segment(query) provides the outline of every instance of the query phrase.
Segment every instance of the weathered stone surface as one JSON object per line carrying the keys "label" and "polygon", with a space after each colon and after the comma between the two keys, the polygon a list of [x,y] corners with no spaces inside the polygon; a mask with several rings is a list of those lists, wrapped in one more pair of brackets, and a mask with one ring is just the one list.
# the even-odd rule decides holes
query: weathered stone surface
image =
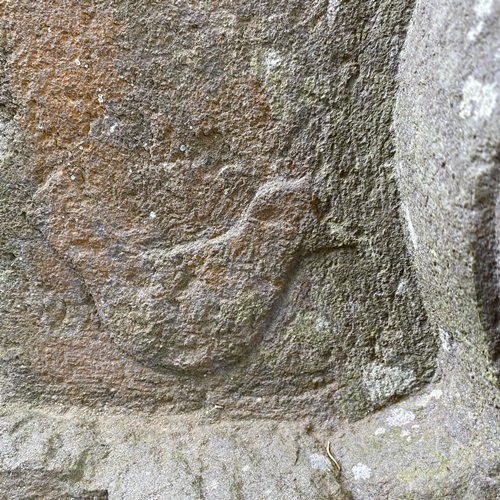
{"label": "weathered stone surface", "polygon": [[429,330],[411,270],[397,211],[398,200],[389,162],[394,153],[389,131],[399,51],[410,12],[410,2],[392,1],[362,3],[290,2],[50,2],[2,2],[4,81],[2,187],[3,219],[2,335],[6,373],[16,388],[4,391],[4,398],[21,398],[102,405],[168,407],[176,411],[221,405],[227,415],[305,415],[331,412],[357,418],[411,391],[429,379],[435,368],[436,341]]}
{"label": "weathered stone surface", "polygon": [[[498,2],[487,0],[463,0],[459,2],[426,0],[417,3],[402,58],[400,83],[395,111],[395,132],[397,148],[397,175],[413,258],[424,303],[432,325],[441,337],[439,373],[442,377],[442,391],[449,400],[441,417],[432,417],[441,437],[436,437],[436,441],[451,439],[443,453],[447,470],[430,477],[431,484],[424,489],[423,498],[498,498],[500,491],[498,472],[500,467],[497,445],[500,441],[499,337],[498,211],[500,123],[499,93],[500,69],[500,7]],[[424,477],[415,469],[416,476]]]}
{"label": "weathered stone surface", "polygon": [[4,488],[8,484],[9,498],[16,499],[34,498],[47,500],[58,499],[92,498],[90,491],[99,498],[159,499],[190,499],[201,498],[210,500],[235,498],[270,499],[276,498],[292,499],[313,497],[319,499],[342,498],[343,494],[332,470],[332,464],[317,441],[299,424],[264,421],[231,421],[208,424],[201,416],[153,417],[138,413],[128,414],[97,414],[84,410],[63,411],[54,407],[31,410],[19,405],[14,411],[0,415],[2,433],[0,459],[4,469],[8,467],[11,472],[0,476]]}
{"label": "weathered stone surface", "polygon": [[[99,412],[75,408],[68,410],[55,405],[30,408],[25,405],[12,404],[0,414],[1,441],[0,452],[2,491],[9,491],[9,498],[71,499],[84,497],[85,492],[98,492],[112,499],[158,498],[215,499],[349,499],[400,498],[423,499],[447,498],[468,499],[496,499],[500,490],[498,414],[493,407],[470,406],[469,394],[464,393],[462,379],[453,374],[430,386],[417,395],[354,423],[345,423],[335,429],[322,427],[310,422],[278,422],[266,420],[227,420],[219,422],[202,413],[176,416],[111,410]],[[343,470],[339,474],[326,453],[326,443]]]}
{"label": "weathered stone surface", "polygon": [[[414,11],[412,0],[346,1],[106,1],[0,0],[0,399],[0,495],[12,498],[191,498],[195,499],[324,498],[496,498],[500,495],[498,362],[499,142],[499,12],[494,0],[418,1]],[[341,472],[326,454],[328,441]]]}
{"label": "weathered stone surface", "polygon": [[353,498],[361,499],[388,498],[430,499],[445,498],[470,499],[496,499],[500,491],[500,471],[498,459],[500,451],[498,412],[490,405],[471,405],[469,394],[465,394],[461,377],[452,374],[438,384],[432,385],[418,395],[388,408],[356,423],[347,425],[335,433],[328,434],[338,459],[342,465],[344,482],[348,485]]}
{"label": "weathered stone surface", "polygon": [[[498,392],[492,385],[498,385],[500,349],[499,315],[498,228],[500,219],[498,209],[500,126],[499,86],[500,64],[498,49],[500,42],[500,7],[495,1],[462,1],[466,17],[455,14],[457,7],[455,2],[421,2],[416,10],[403,58],[402,75],[396,111],[398,158],[398,175],[417,273],[429,316],[440,335],[445,356],[460,364],[465,377],[464,382],[481,387],[485,398],[498,405]],[[426,43],[420,41],[425,35]]]}

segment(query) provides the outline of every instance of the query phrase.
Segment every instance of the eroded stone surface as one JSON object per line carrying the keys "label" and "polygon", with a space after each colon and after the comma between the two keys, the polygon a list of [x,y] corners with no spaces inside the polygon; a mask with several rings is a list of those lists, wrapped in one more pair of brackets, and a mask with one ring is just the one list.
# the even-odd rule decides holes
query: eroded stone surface
{"label": "eroded stone surface", "polygon": [[175,411],[220,405],[227,414],[300,415],[326,411],[357,418],[415,389],[433,374],[437,341],[430,333],[412,273],[397,212],[398,198],[391,172],[393,150],[389,133],[397,62],[411,3],[393,0],[376,3],[290,2],[55,2],[39,2],[2,2],[2,55],[6,78],[3,84],[2,229],[1,332],[6,382],[3,396],[102,405],[169,407]]}
{"label": "eroded stone surface", "polygon": [[[498,95],[500,78],[500,60],[498,56],[500,17],[499,2],[463,0],[459,2],[423,0],[417,3],[403,54],[395,116],[395,128],[397,143],[397,173],[415,268],[430,321],[439,333],[442,346],[439,362],[443,385],[422,398],[422,407],[433,427],[421,425],[417,411],[400,435],[411,460],[399,474],[407,482],[407,493],[417,498],[453,497],[460,498],[496,498],[500,495],[498,451],[496,447],[500,436],[499,361],[499,338],[498,210],[500,123]],[[448,442],[440,452],[426,446],[422,432],[439,434],[435,441]],[[440,411],[426,410],[438,398]]]}
{"label": "eroded stone surface", "polygon": [[[1,426],[0,477],[3,492],[9,490],[9,498],[23,500],[27,498],[50,500],[86,498],[133,499],[157,499],[174,498],[218,500],[251,498],[256,500],[280,498],[293,500],[312,496],[318,499],[344,498],[344,494],[321,443],[306,434],[303,423],[280,423],[269,421],[253,421],[216,423],[208,424],[200,415],[152,418],[140,413],[98,415],[82,410],[62,411],[56,407],[45,407],[34,410],[19,406],[0,416]],[[24,476],[29,469],[31,478]]]}
{"label": "eroded stone surface", "polygon": [[[0,1],[0,364],[1,427],[0,494],[16,498],[326,498],[495,498],[499,495],[498,340],[498,47],[498,7],[491,1],[418,1],[406,44],[393,122],[399,56],[413,4],[404,0],[349,2],[330,0],[184,2],[180,1]],[[425,311],[410,263],[412,254]]]}
{"label": "eroded stone surface", "polygon": [[451,497],[462,499],[494,499],[500,492],[500,479],[498,463],[500,436],[500,428],[497,411],[486,402],[474,401],[469,392],[465,393],[461,376],[453,374],[445,377],[439,385],[429,387],[419,395],[397,404],[363,420],[327,434],[337,459],[342,465],[344,482],[355,499],[394,498],[430,499]]}
{"label": "eroded stone surface", "polygon": [[[460,360],[469,380],[482,386],[492,400],[498,396],[488,390],[492,382],[498,384],[499,334],[498,214],[497,209],[500,178],[499,149],[500,145],[499,104],[500,61],[498,57],[500,12],[495,2],[463,1],[463,10],[471,13],[466,19],[454,14],[457,8],[454,2],[421,2],[417,7],[404,54],[396,111],[399,181],[404,205],[411,223],[415,244],[413,250],[417,271],[430,317],[441,335],[443,350]],[[430,30],[428,46],[418,42]],[[477,34],[470,37],[471,30],[476,30]],[[421,90],[417,93],[413,90],[416,86]]]}

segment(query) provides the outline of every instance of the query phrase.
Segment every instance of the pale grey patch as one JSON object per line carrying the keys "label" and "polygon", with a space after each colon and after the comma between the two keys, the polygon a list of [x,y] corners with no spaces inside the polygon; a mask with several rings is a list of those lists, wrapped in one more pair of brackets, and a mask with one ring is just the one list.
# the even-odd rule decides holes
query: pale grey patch
{"label": "pale grey patch", "polygon": [[363,377],[363,383],[368,392],[369,397],[371,401],[377,403],[382,402],[395,394],[402,393],[412,386],[415,380],[415,375],[413,371],[409,370],[404,370],[398,367],[385,366],[377,363],[372,363],[364,370]]}
{"label": "pale grey patch", "polygon": [[392,427],[397,426],[402,426],[407,424],[411,422],[415,419],[415,415],[413,412],[406,410],[402,408],[396,408],[391,410],[391,414],[386,419],[388,425]]}
{"label": "pale grey patch", "polygon": [[327,472],[331,470],[330,463],[326,457],[322,455],[314,453],[310,455],[310,465],[313,469]]}
{"label": "pale grey patch", "polygon": [[460,116],[464,119],[470,118],[476,121],[490,118],[496,106],[497,94],[495,83],[483,83],[471,76],[466,81],[463,88],[463,97],[460,106]]}
{"label": "pale grey patch", "polygon": [[366,465],[362,463],[359,463],[351,468],[355,480],[366,480],[370,478],[372,472],[370,468]]}

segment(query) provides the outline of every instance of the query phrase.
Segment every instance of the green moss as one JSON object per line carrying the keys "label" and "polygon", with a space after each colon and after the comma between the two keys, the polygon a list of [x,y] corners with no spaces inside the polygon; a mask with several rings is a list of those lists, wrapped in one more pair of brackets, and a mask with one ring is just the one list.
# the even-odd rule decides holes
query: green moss
{"label": "green moss", "polygon": [[336,404],[342,414],[349,418],[356,420],[363,418],[371,411],[371,405],[366,394],[363,384],[361,375],[358,373],[347,373],[344,377],[343,375],[341,382],[343,387],[338,392],[336,398]]}
{"label": "green moss", "polygon": [[435,482],[437,478],[449,475],[449,459],[438,466],[434,467],[430,466],[422,467],[415,465],[406,468],[400,471],[399,476],[400,480],[407,483],[427,481],[431,482]]}
{"label": "green moss", "polygon": [[298,369],[302,373],[313,373],[324,370],[325,365],[335,348],[336,339],[334,331],[329,327],[318,328],[317,323],[318,317],[312,314],[306,314],[298,316],[294,323],[284,332],[279,340],[279,346],[272,349],[262,351],[262,355],[268,365],[278,370],[290,371],[291,370],[296,373]]}
{"label": "green moss", "polygon": [[190,468],[190,463],[189,461],[184,454],[180,453],[181,452],[173,451],[172,456],[173,460],[180,464],[181,464],[189,470]]}
{"label": "green moss", "polygon": [[6,186],[0,184],[0,250],[6,247],[8,242],[8,236],[9,232],[7,227],[10,215],[9,212],[9,207],[11,203],[9,191],[8,191]]}
{"label": "green moss", "polygon": [[241,477],[233,475],[233,479],[231,483],[231,498],[235,500],[245,500],[245,498],[243,490],[243,482],[241,478]]}
{"label": "green moss", "polygon": [[251,291],[252,292],[241,292],[238,294],[223,307],[224,311],[224,317],[231,318],[237,327],[247,326],[252,325],[259,321],[267,313],[266,301],[255,292]]}
{"label": "green moss", "polygon": [[14,242],[20,238],[26,237],[32,231],[27,221],[22,214],[26,209],[27,202],[24,198],[26,197],[26,193],[20,191],[16,191],[8,185],[0,183],[0,259],[2,254],[15,253],[15,247]]}
{"label": "green moss", "polygon": [[201,474],[196,474],[193,479],[192,484],[195,491],[199,498],[202,499],[204,498],[203,485],[203,478]]}
{"label": "green moss", "polygon": [[368,443],[368,446],[373,450],[377,451],[381,451],[385,449],[384,441],[383,437],[382,439],[372,441]]}
{"label": "green moss", "polygon": [[44,460],[46,465],[52,460],[53,460],[56,455],[58,450],[62,448],[62,442],[61,438],[59,434],[55,434],[50,436],[47,443],[47,448],[45,458]]}
{"label": "green moss", "polygon": [[323,354],[329,354],[332,343],[332,330],[327,327],[317,327],[317,317],[310,314],[306,314],[304,315],[299,315],[293,326],[287,330],[284,340],[289,346],[297,346],[301,348],[306,347],[312,347],[321,350]]}
{"label": "green moss", "polygon": [[74,466],[70,469],[69,473],[69,477],[72,483],[76,483],[80,482],[84,478],[86,465],[89,452],[86,450],[82,452]]}

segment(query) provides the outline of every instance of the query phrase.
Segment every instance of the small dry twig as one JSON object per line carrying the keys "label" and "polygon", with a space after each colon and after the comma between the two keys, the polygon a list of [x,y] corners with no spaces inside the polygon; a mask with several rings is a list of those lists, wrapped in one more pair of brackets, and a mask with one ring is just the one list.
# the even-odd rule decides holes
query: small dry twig
{"label": "small dry twig", "polygon": [[328,456],[336,466],[339,471],[341,471],[341,468],[339,464],[335,458],[333,456],[330,450],[330,442],[327,443],[326,449]]}

